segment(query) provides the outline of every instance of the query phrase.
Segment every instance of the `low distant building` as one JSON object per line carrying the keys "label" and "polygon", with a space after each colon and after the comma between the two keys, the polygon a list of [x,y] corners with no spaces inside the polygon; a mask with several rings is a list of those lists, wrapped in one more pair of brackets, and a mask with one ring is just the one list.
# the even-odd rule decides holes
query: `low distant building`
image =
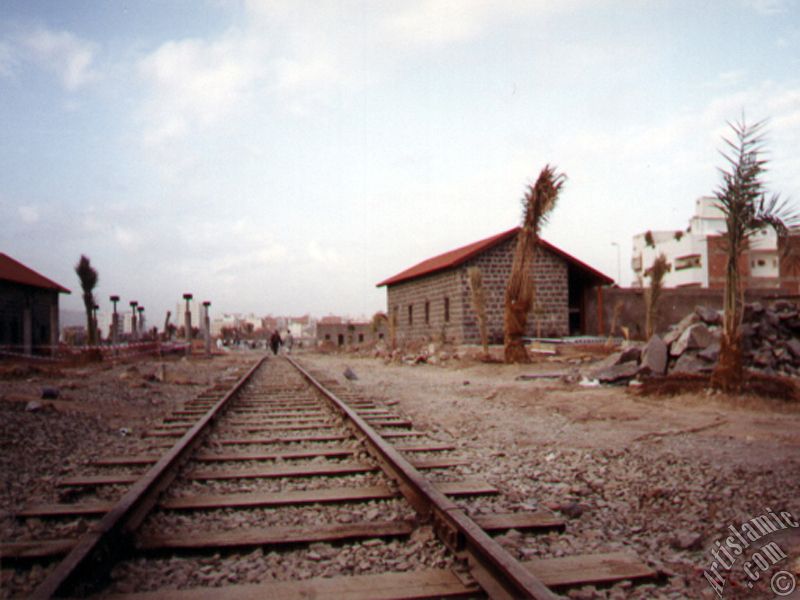
{"label": "low distant building", "polygon": [[382,326],[374,330],[371,322],[352,321],[339,318],[324,317],[317,322],[316,332],[318,344],[339,347],[349,347],[376,342],[386,338],[386,329]]}
{"label": "low distant building", "polygon": [[[714,197],[703,197],[696,200],[695,211],[686,230],[647,231],[633,237],[632,269],[640,287],[648,285],[647,273],[659,255],[663,254],[671,267],[663,282],[665,288],[697,287],[702,288],[724,288],[727,257],[724,236],[726,229],[725,217]],[[740,261],[740,271],[745,289],[780,289],[793,286],[797,281],[797,274],[788,261],[783,260],[776,233],[771,227],[758,232],[751,240]]]}
{"label": "low distant building", "polygon": [[49,354],[55,351],[58,344],[59,328],[59,294],[71,294],[70,290],[47,278],[5,254],[0,252],[0,349],[10,353],[35,354]]}
{"label": "low distant building", "polygon": [[[387,313],[394,321],[397,341],[438,340],[472,344],[480,342],[477,315],[471,303],[468,269],[475,265],[481,270],[485,295],[489,338],[492,343],[503,342],[505,290],[510,276],[519,227],[428,259],[378,284],[387,288]],[[540,240],[531,274],[536,284],[536,303],[528,321],[528,336],[560,337],[585,333],[587,296],[603,286],[613,284],[612,279],[544,240]]]}

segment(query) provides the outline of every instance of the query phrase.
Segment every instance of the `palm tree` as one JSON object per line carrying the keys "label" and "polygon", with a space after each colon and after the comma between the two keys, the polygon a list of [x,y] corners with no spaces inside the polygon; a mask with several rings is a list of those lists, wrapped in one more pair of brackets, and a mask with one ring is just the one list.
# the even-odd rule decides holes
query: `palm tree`
{"label": "palm tree", "polygon": [[665,276],[669,271],[671,267],[663,253],[660,253],[651,266],[644,274],[650,279],[650,286],[644,290],[645,310],[645,339],[649,340],[651,336],[655,333],[656,321],[658,316],[660,296],[664,286],[663,281]]}
{"label": "palm tree", "polygon": [[530,361],[522,339],[525,333],[528,314],[532,308],[536,289],[530,272],[534,264],[540,229],[555,206],[561,188],[566,178],[564,174],[557,173],[554,168],[547,164],[541,171],[535,184],[528,187],[528,191],[523,199],[524,213],[522,226],[517,236],[517,243],[512,265],[512,269],[505,296],[504,324],[505,342],[504,354],[506,363],[526,363]]}
{"label": "palm tree", "polygon": [[93,317],[93,310],[96,303],[93,295],[93,291],[97,284],[98,280],[98,272],[90,265],[90,259],[83,254],[78,262],[75,266],[75,271],[79,278],[81,287],[83,292],[82,297],[85,307],[87,320],[88,342],[91,345],[97,342],[96,322]]}
{"label": "palm tree", "polygon": [[473,266],[468,268],[467,272],[471,295],[472,304],[478,320],[479,332],[485,358],[489,359],[488,333],[486,307],[486,292],[483,283],[482,272],[478,266]]}
{"label": "palm tree", "polygon": [[711,385],[726,391],[740,391],[743,380],[742,352],[740,327],[743,315],[743,301],[744,289],[742,284],[740,260],[754,235],[767,227],[773,228],[778,237],[778,247],[783,246],[791,228],[796,226],[800,220],[788,202],[775,194],[768,197],[762,177],[766,170],[766,160],[761,157],[764,143],[763,133],[764,121],[749,126],[743,118],[740,122],[729,123],[736,139],[723,138],[728,150],[720,152],[729,166],[727,170],[721,169],[722,183],[714,195],[726,221],[726,229],[723,239],[727,257],[723,307],[724,311],[723,330],[719,362],[712,375]]}

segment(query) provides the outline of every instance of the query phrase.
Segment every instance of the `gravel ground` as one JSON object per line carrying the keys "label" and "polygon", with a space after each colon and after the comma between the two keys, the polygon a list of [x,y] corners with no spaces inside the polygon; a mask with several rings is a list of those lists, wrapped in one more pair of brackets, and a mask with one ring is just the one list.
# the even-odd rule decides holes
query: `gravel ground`
{"label": "gravel ground", "polygon": [[[66,501],[68,492],[56,486],[58,478],[95,472],[88,462],[105,456],[144,453],[157,439],[142,436],[175,407],[191,399],[211,385],[229,380],[255,359],[251,357],[224,356],[209,360],[202,358],[141,359],[131,363],[103,363],[74,367],[32,366],[10,363],[0,363],[0,539],[7,542],[72,537],[85,531],[94,520],[83,518],[71,521],[14,518],[15,512],[29,503]],[[25,597],[46,575],[48,568],[37,566],[30,571],[3,566],[0,570],[0,598]],[[127,488],[117,486],[79,495],[81,501],[117,499]],[[106,468],[105,473],[142,473],[144,468]],[[58,390],[58,398],[50,400],[41,399],[45,388]]]}
{"label": "gravel ground", "polygon": [[[469,460],[467,465],[429,472],[436,481],[451,480],[457,475],[484,478],[502,492],[497,496],[456,500],[471,515],[548,508],[567,517],[567,531],[533,535],[510,531],[496,539],[519,559],[601,552],[628,549],[665,573],[664,583],[640,585],[625,583],[601,589],[590,586],[567,593],[573,598],[715,598],[702,572],[710,567],[715,542],[726,539],[728,526],[744,523],[770,509],[800,517],[800,409],[767,400],[689,394],[668,399],[640,398],[623,388],[587,388],[554,380],[516,381],[517,375],[572,368],[552,361],[521,367],[450,360],[446,366],[385,364],[382,360],[341,355],[306,355],[301,360],[325,381],[334,381],[343,398],[369,398],[414,421],[414,429],[430,435],[419,440],[449,442],[458,448],[452,455]],[[50,522],[14,519],[14,511],[33,501],[58,501],[57,478],[94,471],[85,463],[101,456],[144,452],[164,439],[143,437],[167,412],[216,382],[229,381],[256,357],[247,355],[187,360],[145,361],[130,365],[84,367],[80,369],[0,371],[0,525],[3,541],[60,537],[84,531],[92,521]],[[256,552],[125,561],[115,567],[113,592],[155,589],[167,581],[178,587],[202,586],[451,566],[442,546],[425,526],[407,540],[370,540],[344,545],[315,544],[287,552]],[[341,507],[268,508],[243,511],[206,511],[204,529],[221,530],[252,525],[292,525],[413,517],[404,502],[392,499]],[[800,536],[791,528],[771,536],[788,557],[748,588],[741,558],[726,577],[724,598],[769,598],[769,579],[776,570],[800,571]],[[4,566],[0,572],[0,598],[22,597],[47,574],[43,567],[19,572]],[[178,531],[196,527],[198,514],[161,513],[146,524],[150,531]],[[191,484],[197,491],[243,491],[256,484],[244,481]],[[36,411],[24,410],[30,401],[39,399],[43,387],[59,387],[59,398]],[[259,480],[258,489],[276,490],[305,485],[297,479]],[[374,474],[335,477],[345,486],[377,482]],[[297,384],[281,383],[263,387],[262,393],[291,392]],[[80,499],[107,498],[123,490],[113,487]],[[347,381],[341,373],[348,366],[358,374],[358,381]],[[413,453],[413,459],[440,458],[441,453]],[[247,446],[216,446],[221,451],[248,450]],[[160,364],[166,364],[167,381],[159,381]],[[126,473],[130,470],[116,467],[103,472]]]}
{"label": "gravel ground", "polygon": [[[518,382],[518,375],[566,371],[571,365],[549,360],[526,366],[489,365],[466,361],[451,361],[447,367],[388,363],[383,360],[334,354],[303,357],[305,365],[337,379],[339,387],[378,401],[396,401],[395,409],[438,440],[455,443],[471,464],[454,469],[463,476],[482,476],[502,491],[499,497],[456,500],[469,514],[542,508],[554,510],[567,518],[567,531],[534,536],[513,531],[496,538],[518,558],[561,556],[629,549],[665,574],[664,584],[633,585],[625,583],[600,590],[592,586],[570,591],[568,596],[582,598],[716,598],[703,573],[711,567],[716,540],[724,543],[729,525],[740,525],[768,511],[789,511],[800,521],[800,407],[763,399],[717,395],[686,395],[670,398],[640,398],[624,387],[588,388],[550,378]],[[800,530],[790,527],[764,539],[775,541],[787,556],[753,583],[741,567],[759,545],[747,550],[726,575],[724,598],[770,598],[770,576],[782,569],[800,578]],[[351,382],[342,376],[348,366],[359,378]]]}

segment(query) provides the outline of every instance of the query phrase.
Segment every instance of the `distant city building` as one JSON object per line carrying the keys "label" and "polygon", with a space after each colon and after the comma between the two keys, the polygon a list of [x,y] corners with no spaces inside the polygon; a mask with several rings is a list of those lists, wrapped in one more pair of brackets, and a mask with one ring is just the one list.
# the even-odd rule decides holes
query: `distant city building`
{"label": "distant city building", "polygon": [[316,336],[318,344],[323,346],[350,347],[377,342],[387,337],[387,331],[384,325],[373,331],[372,322],[352,321],[337,317],[327,317],[317,321]]}
{"label": "distant city building", "polygon": [[[633,237],[632,269],[640,286],[647,286],[646,274],[658,256],[663,253],[671,267],[664,279],[664,286],[669,288],[686,287],[719,288],[724,287],[727,256],[724,238],[726,227],[724,215],[714,197],[703,197],[696,200],[695,211],[686,230],[647,231]],[[748,288],[781,288],[797,279],[782,259],[776,233],[771,227],[757,233],[744,254],[740,266],[744,284]]]}

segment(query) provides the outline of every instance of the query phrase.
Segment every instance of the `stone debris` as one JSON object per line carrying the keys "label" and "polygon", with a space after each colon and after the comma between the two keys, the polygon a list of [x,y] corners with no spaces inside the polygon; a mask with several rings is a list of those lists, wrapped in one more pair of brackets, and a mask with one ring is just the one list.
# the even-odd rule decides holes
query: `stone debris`
{"label": "stone debris", "polygon": [[[630,342],[620,351],[614,352],[584,371],[583,375],[591,381],[603,383],[628,384],[636,377],[672,373],[707,374],[713,370],[719,359],[722,330],[722,317],[719,311],[703,306],[699,306],[662,336],[655,335],[644,345]],[[747,368],[756,370],[768,375],[799,376],[800,370],[800,305],[782,299],[769,306],[759,303],[746,304],[741,328],[744,364]]]}
{"label": "stone debris", "polygon": [[351,381],[358,380],[358,377],[354,371],[349,367],[348,367],[344,370],[343,375],[346,379]]}

